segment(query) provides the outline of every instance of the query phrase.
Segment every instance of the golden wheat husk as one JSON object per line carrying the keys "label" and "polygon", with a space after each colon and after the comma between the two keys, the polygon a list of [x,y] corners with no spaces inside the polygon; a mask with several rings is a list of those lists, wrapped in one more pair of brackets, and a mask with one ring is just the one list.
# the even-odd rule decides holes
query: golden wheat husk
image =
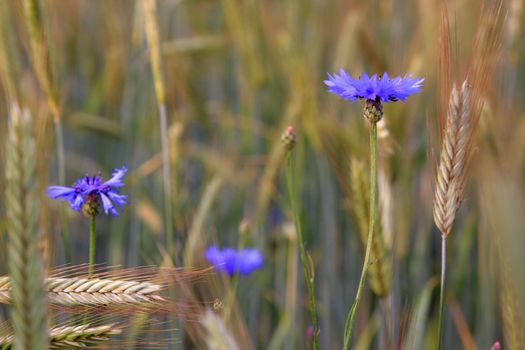
{"label": "golden wheat husk", "polygon": [[521,314],[518,299],[519,297],[516,286],[512,283],[508,266],[505,266],[509,263],[503,256],[500,263],[501,279],[500,277],[501,293],[500,299],[501,301],[503,325],[505,341],[509,349],[517,349],[522,348],[525,343],[525,332],[521,326],[524,324],[524,315]]}
{"label": "golden wheat husk", "polygon": [[[523,286],[522,277],[520,269],[516,267],[516,257],[515,252],[509,252],[508,246],[509,242],[508,239],[510,229],[504,235],[508,235],[507,238],[496,237],[496,249],[499,256],[499,288],[502,325],[504,340],[508,349],[522,349],[525,345],[525,317],[522,298],[523,292]],[[510,241],[511,244],[521,243],[518,239],[517,241]],[[511,233],[516,233],[519,231],[515,231]]]}
{"label": "golden wheat husk", "polygon": [[[498,297],[497,302],[505,349],[521,349],[525,347],[525,304],[522,297],[525,290],[525,284],[522,261],[522,248],[525,242],[523,231],[525,224],[525,219],[522,214],[525,210],[525,192],[523,186],[522,176],[523,162],[514,160],[510,161],[496,157],[489,152],[484,152],[480,176],[480,194],[479,199],[481,212],[480,216],[484,219],[481,228],[482,232],[489,240],[491,251],[489,258],[495,260],[495,266],[494,273],[489,276],[488,285],[493,284]],[[517,128],[514,135],[520,134],[523,129]],[[507,148],[502,150],[511,151]]]}
{"label": "golden wheat husk", "polygon": [[83,325],[73,326],[63,326],[54,328],[50,330],[50,348],[63,347],[87,347],[89,343],[95,343],[108,341],[111,335],[116,335],[121,333],[121,330],[113,324],[97,326],[92,326],[88,324]]}
{"label": "golden wheat husk", "polygon": [[[84,325],[68,326],[60,326],[54,327],[49,330],[49,348],[53,349],[58,348],[69,348],[83,348],[108,341],[109,341],[111,336],[120,334],[122,330],[114,324],[109,324],[97,326],[93,326],[90,324],[82,324]],[[9,350],[14,348],[13,343],[13,335],[11,334],[0,337],[0,350]]]}
{"label": "golden wheat husk", "polygon": [[392,155],[394,151],[395,142],[389,130],[387,123],[386,118],[382,118],[381,120],[377,122],[378,141],[379,141],[381,147],[380,150],[380,155],[384,157]]}
{"label": "golden wheat husk", "polygon": [[14,103],[10,111],[9,133],[6,148],[6,204],[8,232],[8,265],[13,296],[10,312],[14,336],[14,344],[17,349],[44,349],[47,342],[47,326],[46,321],[47,307],[43,285],[44,281],[43,258],[39,249],[38,210],[38,196],[35,189],[35,143],[32,136],[31,119],[28,110],[22,110]]}
{"label": "golden wheat husk", "polygon": [[[65,306],[91,306],[135,304],[147,305],[148,304],[155,305],[166,301],[167,299],[160,294],[165,288],[163,285],[147,282],[112,279],[96,278],[83,278],[76,277],[72,278],[47,278],[45,282],[45,290],[50,303]],[[11,281],[10,277],[4,276],[0,278],[0,303],[11,303]]]}
{"label": "golden wheat husk", "polygon": [[9,29],[13,27],[13,19],[10,15],[11,10],[9,2],[4,1],[0,3],[0,30],[0,49],[2,53],[0,56],[0,81],[4,87],[5,92],[9,99],[18,99],[20,88],[16,82],[16,77],[20,72],[20,60],[18,57],[19,52],[18,51],[12,33]]}
{"label": "golden wheat husk", "polygon": [[[482,5],[479,20],[479,25],[476,30],[468,67],[466,71],[466,78],[460,90],[455,86],[451,87],[451,77],[453,68],[457,63],[452,64],[451,59],[452,51],[449,20],[446,5],[443,12],[440,45],[439,77],[440,83],[440,100],[438,104],[440,142],[440,158],[437,171],[434,199],[434,216],[435,222],[443,237],[447,237],[450,232],[457,210],[462,199],[462,193],[474,137],[487,89],[491,80],[500,53],[501,32],[503,20],[501,1],[488,1]],[[440,117],[445,115],[439,108],[445,105],[448,98],[448,111],[445,118]]]}
{"label": "golden wheat husk", "polygon": [[[351,162],[351,185],[353,197],[353,209],[357,222],[358,228],[362,242],[366,245],[368,236],[369,218],[369,191],[368,179],[364,163],[354,159]],[[377,229],[374,236],[371,254],[371,264],[369,268],[369,275],[370,287],[375,294],[381,297],[385,297],[389,294],[391,282],[391,266],[390,262],[387,258],[383,237],[381,225],[377,217],[375,222],[379,222],[375,226]]]}
{"label": "golden wheat husk", "polygon": [[449,233],[455,218],[457,210],[462,200],[462,194],[465,175],[466,163],[468,156],[469,139],[471,135],[470,104],[468,82],[465,80],[460,91],[454,86],[451,93],[449,101],[449,108],[445,127],[445,131],[442,142],[434,196],[434,218],[436,225],[441,232],[443,237],[447,237]]}
{"label": "golden wheat husk", "polygon": [[394,202],[393,197],[393,189],[391,181],[388,177],[384,170],[380,168],[378,172],[378,193],[380,213],[380,222],[383,240],[387,250],[392,250],[394,238],[394,223],[393,206]]}

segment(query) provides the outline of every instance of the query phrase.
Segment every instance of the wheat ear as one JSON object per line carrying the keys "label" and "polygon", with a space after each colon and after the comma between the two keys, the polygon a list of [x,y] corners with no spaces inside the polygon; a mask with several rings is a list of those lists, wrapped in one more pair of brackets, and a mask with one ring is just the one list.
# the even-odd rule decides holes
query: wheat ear
{"label": "wheat ear", "polygon": [[500,301],[503,326],[504,339],[509,349],[517,349],[522,348],[525,344],[525,331],[522,326],[524,323],[524,319],[520,311],[518,299],[520,296],[515,284],[511,279],[511,272],[509,259],[502,252],[501,246],[498,245],[498,249],[500,257]]}
{"label": "wheat ear", "polygon": [[442,238],[441,257],[441,269],[438,328],[438,349],[441,349],[442,341],[442,332],[444,305],[444,296],[446,273],[446,239],[449,234],[462,198],[463,185],[465,177],[466,164],[468,160],[469,150],[472,133],[470,111],[470,96],[466,79],[459,92],[454,84],[451,92],[449,102],[449,108],[440,151],[440,160],[437,175],[434,202],[434,220],[441,233]]}
{"label": "wheat ear", "polygon": [[14,103],[11,107],[8,141],[6,147],[6,207],[8,223],[8,252],[9,260],[8,265],[13,293],[11,313],[11,317],[14,333],[14,344],[17,349],[44,349],[47,342],[46,307],[45,294],[43,290],[44,273],[43,268],[43,260],[38,247],[39,240],[37,223],[38,217],[38,196],[35,192],[35,147],[31,129],[31,118],[27,110],[22,110]]}
{"label": "wheat ear", "polygon": [[[357,222],[358,228],[362,242],[366,245],[368,237],[369,225],[368,221],[369,215],[369,200],[370,192],[364,163],[352,158],[351,165],[351,185],[353,197],[353,209]],[[371,259],[372,263],[369,268],[370,276],[369,284],[373,292],[380,297],[386,297],[390,292],[391,268],[389,261],[386,257],[381,225],[377,223],[371,253]]]}
{"label": "wheat ear", "polygon": [[471,135],[470,118],[470,106],[469,91],[466,79],[460,91],[454,86],[451,93],[449,103],[449,107],[445,129],[445,133],[441,145],[440,160],[437,175],[434,202],[434,218],[436,225],[441,232],[443,237],[446,238],[450,232],[451,227],[455,218],[457,210],[462,199],[463,184],[465,176],[465,171],[468,154],[469,140]]}
{"label": "wheat ear", "polygon": [[[120,334],[122,330],[114,324],[110,324],[98,326],[92,326],[89,324],[82,324],[84,325],[70,326],[60,326],[49,329],[49,349],[59,348],[63,349],[66,348],[85,348],[89,345],[92,345],[110,340],[110,336]],[[13,335],[7,335],[0,338],[0,349],[5,350],[9,350],[13,348]]]}
{"label": "wheat ear", "polygon": [[[148,282],[142,282],[112,279],[84,278],[77,278],[46,278],[45,288],[49,301],[54,304],[65,306],[91,306],[135,304],[140,304],[144,306],[150,305],[154,305],[167,301],[160,293],[165,287],[161,285]],[[5,276],[0,278],[0,303],[11,303],[11,279]]]}
{"label": "wheat ear", "polygon": [[[44,16],[41,8],[42,2],[35,0],[24,0],[23,5],[29,41],[29,56],[39,84],[46,97],[47,103],[53,119],[57,166],[58,183],[65,184],[65,157],[64,134],[57,81],[54,77],[51,66],[50,51],[45,30]],[[62,237],[64,244],[64,252],[68,261],[70,261],[69,232],[64,210],[62,210]],[[44,249],[45,264],[49,267],[50,253],[50,239],[45,232],[41,239]],[[37,134],[37,140],[41,140],[45,137],[49,137],[45,132],[48,118],[44,118],[42,127],[36,128]],[[45,156],[38,158],[38,168],[47,167],[46,161],[49,157]]]}

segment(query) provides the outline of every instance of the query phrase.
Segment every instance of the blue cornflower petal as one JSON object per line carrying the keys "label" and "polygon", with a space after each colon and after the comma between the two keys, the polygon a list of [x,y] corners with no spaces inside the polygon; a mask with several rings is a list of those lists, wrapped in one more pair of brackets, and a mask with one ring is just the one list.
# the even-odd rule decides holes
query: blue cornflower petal
{"label": "blue cornflower petal", "polygon": [[102,201],[104,211],[106,215],[110,212],[114,215],[117,216],[118,214],[115,209],[113,204],[109,198],[102,192],[99,193],[99,194]]}
{"label": "blue cornflower petal", "polygon": [[116,187],[121,187],[125,185],[122,181],[123,176],[125,175],[128,169],[124,166],[122,168],[118,169],[118,168],[113,171],[112,176],[110,179],[101,185],[103,187],[107,186]]}
{"label": "blue cornflower petal", "polygon": [[78,194],[69,201],[69,203],[71,208],[77,211],[80,211],[82,207],[82,206],[86,201],[85,197],[83,195],[79,194]]}
{"label": "blue cornflower petal", "polygon": [[264,263],[264,258],[261,252],[256,249],[252,249],[248,248],[238,251],[232,248],[225,248],[221,250],[216,247],[217,246],[212,245],[205,251],[205,257],[209,263],[213,265],[218,270],[226,273],[231,276],[237,273],[244,275],[248,275],[253,271],[262,267]]}
{"label": "blue cornflower petal", "polygon": [[264,258],[260,251],[256,249],[244,249],[239,252],[238,259],[243,264],[239,264],[239,270],[241,274],[245,275],[251,273],[253,270],[261,268],[264,264]]}
{"label": "blue cornflower petal", "polygon": [[106,215],[110,213],[117,217],[118,213],[114,205],[120,208],[125,204],[129,203],[126,201],[127,195],[122,195],[118,193],[118,188],[124,186],[122,179],[128,170],[124,165],[122,168],[114,170],[110,179],[102,184],[101,176],[85,176],[77,180],[73,187],[53,186],[49,186],[47,192],[49,196],[53,199],[59,198],[63,200],[67,200],[71,208],[77,211],[81,211],[83,205],[87,203],[96,206],[100,205],[101,202]]}
{"label": "blue cornflower petal", "polygon": [[224,264],[224,259],[223,261],[222,255],[220,251],[216,246],[212,245],[207,249],[205,253],[205,257],[209,263],[215,266],[222,264]]}
{"label": "blue cornflower petal", "polygon": [[364,72],[359,79],[354,79],[344,70],[340,69],[339,75],[334,73],[333,75],[328,73],[328,79],[323,82],[329,87],[328,92],[334,93],[347,100],[354,101],[358,99],[377,100],[386,103],[399,100],[405,102],[407,97],[420,91],[424,80],[423,78],[412,78],[406,75],[403,77],[398,77],[391,79],[386,71],[380,78],[376,73],[370,77]]}
{"label": "blue cornflower petal", "polygon": [[76,190],[75,188],[60,186],[49,186],[47,192],[47,193],[52,199],[56,199],[60,197],[63,197],[60,199],[64,200],[68,200],[74,197]]}
{"label": "blue cornflower petal", "polygon": [[99,176],[85,176],[77,180],[76,186],[77,190],[82,192],[84,194],[88,194],[92,192],[97,190],[99,188],[101,180]]}
{"label": "blue cornflower petal", "polygon": [[113,191],[108,191],[107,194],[110,199],[120,207],[125,204],[129,204],[128,203],[125,199],[129,196],[125,195],[121,195]]}
{"label": "blue cornflower petal", "polygon": [[207,249],[205,253],[205,257],[210,264],[214,265],[215,268],[220,271],[226,272],[230,275],[234,274],[235,266],[235,259],[236,255],[234,250],[230,248],[227,248],[221,251],[216,246],[212,245]]}
{"label": "blue cornflower petal", "polygon": [[239,266],[239,260],[238,262],[237,252],[232,248],[226,248],[221,251],[221,256],[223,263],[222,265],[218,266],[219,270],[221,270],[227,272],[230,276],[234,274],[238,270]]}

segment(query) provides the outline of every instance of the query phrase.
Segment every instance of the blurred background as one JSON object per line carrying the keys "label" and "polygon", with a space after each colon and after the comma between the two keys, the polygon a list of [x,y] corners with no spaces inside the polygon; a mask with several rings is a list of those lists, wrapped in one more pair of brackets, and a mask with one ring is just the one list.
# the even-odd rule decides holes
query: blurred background
{"label": "blurred background", "polygon": [[[37,178],[40,191],[40,225],[48,267],[88,260],[88,219],[44,194],[48,185],[70,185],[83,174],[100,174],[109,179],[112,169],[125,165],[130,169],[121,192],[129,195],[129,203],[118,217],[98,217],[97,262],[128,267],[169,263],[190,268],[208,267],[202,253],[208,245],[257,247],[265,253],[265,268],[238,280],[233,317],[223,318],[226,330],[241,348],[302,349],[310,348],[308,301],[284,179],[284,151],[279,138],[288,125],[293,125],[298,136],[294,156],[294,183],[300,194],[301,219],[307,248],[315,265],[316,294],[319,305],[321,350],[341,348],[345,318],[355,296],[365,250],[362,221],[367,217],[367,185],[360,186],[368,177],[368,131],[360,102],[352,104],[326,92],[325,75],[342,67],[354,75],[388,72],[390,76],[411,74],[425,78],[423,91],[406,102],[388,103],[380,130],[379,200],[381,207],[381,242],[377,244],[376,261],[357,317],[353,349],[395,348],[412,349],[435,348],[441,236],[432,219],[435,166],[439,152],[439,120],[449,105],[441,100],[445,72],[438,67],[443,54],[442,0],[375,0],[369,1],[317,0],[160,0],[155,3],[125,0],[37,0],[0,2],[0,139],[5,140],[10,104],[16,101],[31,111],[37,145]],[[444,349],[489,349],[496,340],[506,349],[520,349],[525,343],[523,318],[525,223],[525,73],[523,0],[508,0],[501,3],[502,20],[493,37],[498,44],[489,56],[499,59],[483,95],[484,102],[462,205],[449,239]],[[450,80],[462,83],[472,60],[476,31],[484,25],[479,14],[483,1],[460,0],[449,3],[451,66]],[[225,300],[230,280],[212,275],[192,287],[195,299],[208,306]],[[208,334],[189,322],[179,334],[183,348],[204,348]],[[0,231],[5,241],[5,202],[0,201]],[[0,271],[6,273],[4,247],[0,245]],[[5,142],[0,143],[0,165],[5,161]]]}

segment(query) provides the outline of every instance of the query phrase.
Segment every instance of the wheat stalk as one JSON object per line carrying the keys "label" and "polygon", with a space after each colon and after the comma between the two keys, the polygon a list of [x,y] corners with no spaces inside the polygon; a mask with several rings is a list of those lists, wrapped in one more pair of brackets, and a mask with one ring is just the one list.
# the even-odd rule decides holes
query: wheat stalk
{"label": "wheat stalk", "polygon": [[449,106],[440,153],[440,160],[437,175],[434,202],[434,220],[442,235],[440,293],[438,331],[438,349],[441,349],[445,283],[446,271],[446,239],[449,234],[459,206],[461,202],[466,166],[468,159],[472,134],[470,107],[470,96],[466,79],[459,92],[454,84],[450,95]]}
{"label": "wheat stalk", "polygon": [[[49,301],[54,304],[65,306],[76,306],[80,305],[87,306],[117,305],[130,304],[158,304],[166,301],[167,299],[159,294],[164,289],[163,285],[146,282],[131,281],[114,279],[82,278],[75,277],[75,278],[46,278],[45,288]],[[4,276],[0,278],[0,303],[11,303],[11,278]]]}
{"label": "wheat stalk", "polygon": [[31,132],[31,118],[27,110],[22,110],[14,103],[11,110],[8,140],[6,147],[6,207],[8,223],[8,264],[13,295],[12,301],[11,316],[14,333],[14,344],[17,349],[44,349],[47,341],[46,308],[46,302],[43,287],[44,275],[42,257],[38,247],[39,236],[37,224],[38,216],[38,197],[35,190],[35,147]]}
{"label": "wheat stalk", "polygon": [[[55,80],[51,66],[50,51],[44,28],[44,16],[37,0],[24,0],[23,3],[25,18],[29,40],[29,56],[40,87],[44,93],[46,97],[47,104],[53,119],[56,152],[58,183],[65,184],[65,156],[64,133],[61,114],[59,94],[57,81]],[[69,246],[67,243],[69,240],[68,225],[66,221],[64,212],[62,210],[63,224],[62,236],[64,243],[64,252],[69,261],[71,255]],[[48,267],[51,253],[50,240],[47,234],[47,230],[44,230],[45,234],[41,239],[44,249],[45,263]],[[37,138],[41,147],[43,138],[50,137],[46,134],[48,118],[43,118],[42,127],[34,129],[38,132]],[[39,157],[39,169],[45,167],[47,171],[48,156]]]}
{"label": "wheat stalk", "polygon": [[167,251],[171,252],[173,247],[172,208],[172,190],[171,185],[170,154],[168,124],[168,114],[166,102],[166,98],[165,83],[163,77],[163,64],[161,52],[161,41],[157,21],[157,9],[155,0],[142,0],[146,35],[150,56],[150,62],[154,83],[155,92],[159,113],[160,130],[162,155],[164,195],[165,224]]}
{"label": "wheat stalk", "polygon": [[31,58],[36,75],[41,87],[48,98],[48,103],[52,114],[55,119],[60,119],[59,105],[52,72],[50,66],[49,51],[46,42],[46,37],[43,28],[42,13],[36,0],[24,0],[24,8],[29,36],[31,52]]}
{"label": "wheat stalk", "polygon": [[[49,329],[49,348],[85,348],[90,344],[107,341],[109,340],[111,335],[116,335],[121,333],[121,329],[114,324],[110,324],[98,326],[92,326],[89,324],[82,324],[84,325],[70,326],[59,326]],[[9,350],[13,348],[13,335],[10,334],[5,336],[0,337],[0,349],[5,350]]]}
{"label": "wheat stalk", "polygon": [[469,91],[466,79],[460,91],[454,86],[451,93],[449,103],[449,109],[445,129],[445,133],[442,141],[439,166],[437,174],[434,202],[434,218],[436,225],[441,232],[443,237],[446,238],[450,232],[458,208],[461,203],[466,164],[471,133],[470,116],[470,106]]}
{"label": "wheat stalk", "polygon": [[62,126],[60,104],[57,85],[51,68],[49,50],[44,29],[43,16],[37,0],[24,0],[24,9],[27,28],[29,36],[30,50],[29,52],[33,68],[36,74],[40,87],[44,91],[51,114],[53,117],[57,147],[57,155],[59,183],[64,183],[65,179],[65,157],[63,139],[63,130]]}

